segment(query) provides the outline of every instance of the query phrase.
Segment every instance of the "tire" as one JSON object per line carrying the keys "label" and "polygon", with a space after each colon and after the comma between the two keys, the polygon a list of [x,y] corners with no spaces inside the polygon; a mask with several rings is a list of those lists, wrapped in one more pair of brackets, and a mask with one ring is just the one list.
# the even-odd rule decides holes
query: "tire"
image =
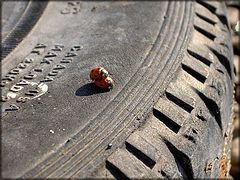
{"label": "tire", "polygon": [[[177,2],[173,1],[153,2],[114,2],[56,2],[52,1],[44,5],[42,11],[31,27],[31,31],[25,33],[21,41],[17,41],[15,46],[10,48],[2,62],[2,177],[7,178],[117,178],[182,178],[186,179],[199,178],[227,177],[230,166],[230,148],[232,133],[232,110],[234,69],[231,36],[224,2]],[[115,82],[114,90],[106,91],[98,89],[89,81],[89,72],[93,66],[103,66],[109,71]]]}

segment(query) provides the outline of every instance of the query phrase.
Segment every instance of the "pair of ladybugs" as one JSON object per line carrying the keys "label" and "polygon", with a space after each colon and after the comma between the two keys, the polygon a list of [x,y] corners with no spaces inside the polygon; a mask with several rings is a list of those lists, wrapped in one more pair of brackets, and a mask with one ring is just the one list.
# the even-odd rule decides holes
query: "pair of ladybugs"
{"label": "pair of ladybugs", "polygon": [[113,87],[113,81],[111,77],[109,75],[108,71],[102,67],[95,67],[91,70],[90,75],[90,79],[94,81],[95,85],[101,88],[108,89],[112,89]]}

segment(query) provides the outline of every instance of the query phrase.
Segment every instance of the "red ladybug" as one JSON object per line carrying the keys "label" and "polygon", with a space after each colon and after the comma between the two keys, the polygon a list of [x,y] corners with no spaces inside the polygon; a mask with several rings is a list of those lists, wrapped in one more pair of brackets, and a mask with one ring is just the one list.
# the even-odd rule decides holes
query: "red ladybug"
{"label": "red ladybug", "polygon": [[104,77],[106,78],[102,78],[95,81],[95,85],[101,88],[108,89],[112,89],[113,87],[113,81],[111,77]]}
{"label": "red ladybug", "polygon": [[102,67],[96,67],[92,69],[90,73],[90,79],[94,81],[99,79],[108,77],[108,73],[107,70]]}

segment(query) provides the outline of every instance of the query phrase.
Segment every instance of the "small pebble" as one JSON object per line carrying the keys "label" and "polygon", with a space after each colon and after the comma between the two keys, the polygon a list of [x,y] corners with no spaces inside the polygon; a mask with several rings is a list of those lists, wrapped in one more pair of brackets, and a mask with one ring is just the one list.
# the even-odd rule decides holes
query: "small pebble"
{"label": "small pebble", "polygon": [[50,130],[50,133],[54,133],[54,131],[52,130]]}
{"label": "small pebble", "polygon": [[111,149],[112,145],[113,144],[108,144],[108,145],[107,149]]}

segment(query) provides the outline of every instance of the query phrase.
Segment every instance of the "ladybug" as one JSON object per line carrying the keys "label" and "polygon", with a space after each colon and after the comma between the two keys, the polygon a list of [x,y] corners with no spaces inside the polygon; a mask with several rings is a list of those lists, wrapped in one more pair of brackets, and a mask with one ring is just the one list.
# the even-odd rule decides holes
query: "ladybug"
{"label": "ladybug", "polygon": [[94,81],[99,79],[108,77],[108,71],[102,67],[95,67],[91,70],[90,75],[90,79]]}
{"label": "ladybug", "polygon": [[95,81],[95,85],[101,88],[108,89],[112,89],[113,87],[113,81],[111,77],[104,77],[106,78],[102,78]]}

